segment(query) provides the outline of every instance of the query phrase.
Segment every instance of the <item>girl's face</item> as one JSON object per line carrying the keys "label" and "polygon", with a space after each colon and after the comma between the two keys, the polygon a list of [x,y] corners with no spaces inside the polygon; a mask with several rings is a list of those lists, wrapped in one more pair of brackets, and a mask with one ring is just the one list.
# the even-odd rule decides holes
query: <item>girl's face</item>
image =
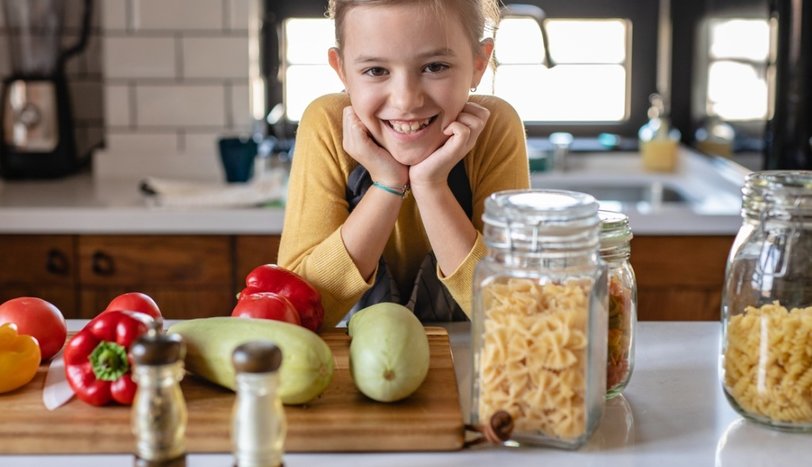
{"label": "girl's face", "polygon": [[434,15],[416,4],[382,7],[355,7],[347,13],[344,24],[342,54],[331,48],[329,55],[330,63],[343,82],[355,112],[374,140],[391,154],[399,163],[410,166],[420,163],[448,139],[442,130],[456,119],[468,99],[469,89],[478,84],[485,70],[492,46],[487,42],[474,52],[456,14],[452,10],[443,15]]}

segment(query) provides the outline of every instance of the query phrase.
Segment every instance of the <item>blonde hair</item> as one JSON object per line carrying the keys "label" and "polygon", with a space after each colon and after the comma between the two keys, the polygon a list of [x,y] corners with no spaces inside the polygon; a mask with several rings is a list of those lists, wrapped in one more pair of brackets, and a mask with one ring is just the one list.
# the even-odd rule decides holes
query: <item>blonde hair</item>
{"label": "blonde hair", "polygon": [[450,12],[457,14],[467,34],[473,50],[478,50],[480,41],[485,37],[486,31],[495,30],[498,24],[500,16],[499,0],[329,0],[327,15],[334,20],[335,24],[336,47],[341,51],[345,17],[348,11],[357,6],[374,6],[419,5],[428,9],[433,13],[438,15]]}

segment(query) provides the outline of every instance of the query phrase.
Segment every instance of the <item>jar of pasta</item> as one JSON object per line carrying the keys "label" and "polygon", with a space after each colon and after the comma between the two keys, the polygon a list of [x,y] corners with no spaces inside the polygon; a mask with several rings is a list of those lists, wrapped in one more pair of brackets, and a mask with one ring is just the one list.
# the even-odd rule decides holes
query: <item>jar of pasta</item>
{"label": "jar of pasta", "polygon": [[722,334],[721,375],[724,392],[732,407],[744,417],[774,428],[791,431],[812,431],[812,171],[764,171],[750,173],[743,188],[742,213],[743,221],[728,258],[722,301]]}
{"label": "jar of pasta", "polygon": [[492,426],[494,416],[506,413],[512,417],[513,427],[508,444],[543,445],[575,449],[588,440],[602,415],[606,390],[607,282],[606,264],[600,259],[598,203],[591,195],[561,190],[520,190],[494,193],[485,201],[484,238],[489,252],[476,268],[473,289],[472,341],[473,365],[471,423]]}
{"label": "jar of pasta", "polygon": [[637,317],[637,289],[635,275],[629,259],[631,250],[630,243],[632,236],[628,216],[622,213],[607,211],[598,211],[601,222],[600,241],[600,252],[602,259],[608,264],[608,316],[606,397],[611,398],[621,393],[628,383],[633,369],[634,357],[634,340]]}

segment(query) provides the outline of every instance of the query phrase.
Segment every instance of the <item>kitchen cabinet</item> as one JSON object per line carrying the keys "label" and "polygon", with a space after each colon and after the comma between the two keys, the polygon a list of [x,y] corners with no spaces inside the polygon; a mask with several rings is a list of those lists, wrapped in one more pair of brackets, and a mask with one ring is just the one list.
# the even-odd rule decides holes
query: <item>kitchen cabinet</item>
{"label": "kitchen cabinet", "polygon": [[722,235],[718,236],[637,236],[631,242],[631,260],[638,282],[638,320],[720,320],[721,298],[726,262],[734,237]]}
{"label": "kitchen cabinet", "polygon": [[0,235],[0,301],[24,295],[39,297],[54,303],[67,318],[91,318],[104,309],[111,299],[124,292],[142,291],[155,299],[167,319],[175,319],[228,315],[235,304],[235,294],[242,288],[247,271],[264,262],[275,262],[279,235],[236,236],[232,235],[84,235]]}

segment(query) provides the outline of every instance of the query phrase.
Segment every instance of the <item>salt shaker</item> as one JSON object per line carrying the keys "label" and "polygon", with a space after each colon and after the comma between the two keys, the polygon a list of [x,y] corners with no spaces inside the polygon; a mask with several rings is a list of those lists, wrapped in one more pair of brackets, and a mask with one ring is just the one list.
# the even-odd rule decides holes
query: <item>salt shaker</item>
{"label": "salt shaker", "polygon": [[282,465],[284,442],[286,434],[286,419],[281,400],[278,393],[279,379],[278,370],[282,362],[282,351],[270,341],[251,341],[240,345],[233,351],[232,360],[236,375],[237,396],[234,407],[232,426],[232,441],[236,467],[278,467]]}
{"label": "salt shaker", "polygon": [[185,435],[187,423],[187,411],[180,384],[184,374],[183,359],[185,348],[180,335],[176,334],[164,334],[154,329],[139,338],[131,348],[131,354],[135,364],[133,378],[138,385],[132,409],[132,431],[136,438],[136,458],[135,465],[141,467],[172,467],[185,465]]}

